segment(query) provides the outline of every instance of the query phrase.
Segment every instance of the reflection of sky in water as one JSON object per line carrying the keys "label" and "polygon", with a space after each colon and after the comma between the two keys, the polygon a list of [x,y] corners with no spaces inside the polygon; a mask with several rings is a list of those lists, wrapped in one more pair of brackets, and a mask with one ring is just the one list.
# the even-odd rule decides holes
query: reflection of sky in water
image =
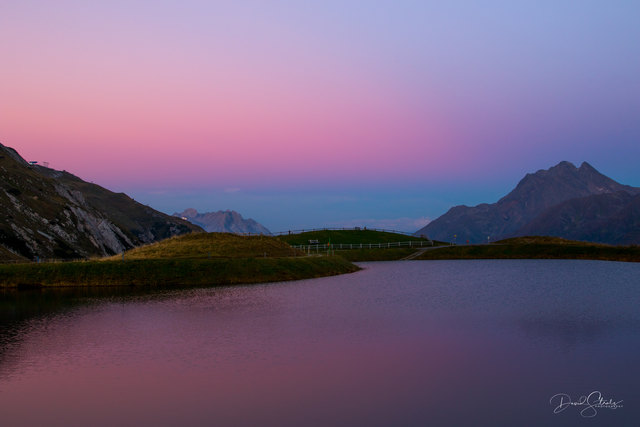
{"label": "reflection of sky in water", "polygon": [[[581,261],[520,261],[372,262],[360,273],[323,279],[279,284],[105,296],[86,294],[21,296],[26,314],[14,313],[9,321],[3,317],[0,335],[0,412],[10,425],[44,424],[73,425],[155,424],[316,425],[473,425],[489,421],[491,425],[582,425],[583,420],[569,410],[553,416],[548,400],[554,393],[585,394],[598,387],[605,395],[631,402],[639,398],[633,379],[640,375],[635,360],[640,351],[637,305],[639,292],[634,285],[640,265]],[[602,410],[596,422],[621,426],[638,416],[638,409],[631,405],[615,412]]]}

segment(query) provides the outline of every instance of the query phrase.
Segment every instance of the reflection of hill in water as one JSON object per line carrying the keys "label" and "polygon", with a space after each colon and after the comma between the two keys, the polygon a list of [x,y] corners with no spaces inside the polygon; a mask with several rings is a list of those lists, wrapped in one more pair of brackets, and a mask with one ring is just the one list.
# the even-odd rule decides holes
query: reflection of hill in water
{"label": "reflection of hill in water", "polygon": [[90,303],[92,298],[102,298],[132,294],[134,288],[87,288],[72,287],[68,288],[51,289],[47,288],[28,290],[4,289],[0,291],[0,331],[10,324],[52,314],[60,313],[78,306]]}
{"label": "reflection of hill in water", "polygon": [[[28,290],[0,289],[0,379],[6,370],[4,365],[11,362],[6,357],[21,343],[23,337],[40,321],[49,317],[70,315],[73,311],[85,306],[102,303],[102,302],[123,300],[165,291],[163,288],[123,287],[89,288],[75,287],[67,288],[48,288]],[[175,287],[170,287],[172,291],[179,290]]]}
{"label": "reflection of hill in water", "polygon": [[585,343],[595,342],[608,336],[613,337],[620,334],[624,335],[632,331],[638,330],[640,325],[630,317],[625,317],[623,313],[617,318],[599,316],[594,313],[588,316],[564,314],[555,316],[527,318],[520,319],[517,323],[519,331],[528,339],[539,341],[546,341],[568,349],[578,347]]}
{"label": "reflection of hill in water", "polygon": [[155,286],[151,287],[131,286],[114,286],[112,287],[55,287],[28,290],[20,289],[0,288],[0,331],[6,328],[9,324],[49,315],[55,315],[82,306],[108,301],[115,301],[150,295],[160,295],[188,289],[198,289],[192,286],[183,288],[176,286]]}
{"label": "reflection of hill in water", "polygon": [[10,354],[17,353],[13,351],[19,346],[25,333],[30,330],[33,323],[48,316],[69,311],[79,304],[84,289],[70,289],[48,290],[26,290],[0,289],[0,378],[5,377],[7,370],[7,365],[11,365]]}

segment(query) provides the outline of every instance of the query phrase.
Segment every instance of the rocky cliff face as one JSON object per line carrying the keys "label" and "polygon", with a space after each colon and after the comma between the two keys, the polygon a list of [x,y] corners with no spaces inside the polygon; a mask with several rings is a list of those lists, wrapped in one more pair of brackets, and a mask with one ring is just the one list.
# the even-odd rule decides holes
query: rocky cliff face
{"label": "rocky cliff face", "polygon": [[252,219],[244,219],[237,211],[223,211],[199,213],[195,209],[191,208],[179,213],[174,213],[175,216],[187,218],[191,222],[203,228],[209,232],[219,232],[242,233],[261,234],[270,235],[271,233],[268,229]]}
{"label": "rocky cliff face", "polygon": [[[455,233],[458,242],[486,242],[488,236],[492,240],[515,236],[532,235],[548,235],[580,240],[589,240],[611,243],[638,243],[622,236],[634,234],[626,231],[618,230],[621,235],[616,236],[603,234],[594,240],[594,230],[613,218],[633,196],[640,194],[640,188],[623,185],[601,174],[585,161],[579,168],[568,162],[562,162],[547,170],[541,170],[533,174],[527,174],[520,182],[515,189],[496,203],[479,205],[474,207],[457,206],[416,233],[423,234],[437,240],[451,241]],[[612,201],[618,200],[615,206],[605,212],[606,199]],[[572,225],[561,226],[560,223],[570,221],[566,218],[570,210],[573,214]],[[595,211],[603,212],[596,216]],[[617,198],[612,195],[620,193]],[[564,204],[570,201],[574,203]]]}
{"label": "rocky cliff face", "polygon": [[69,173],[28,164],[15,150],[0,144],[0,245],[3,249],[0,253],[8,253],[29,259],[44,258],[82,258],[115,254],[141,244],[152,242],[179,234],[202,230],[186,221],[163,214],[136,202],[123,194],[117,194],[94,184],[87,183]]}

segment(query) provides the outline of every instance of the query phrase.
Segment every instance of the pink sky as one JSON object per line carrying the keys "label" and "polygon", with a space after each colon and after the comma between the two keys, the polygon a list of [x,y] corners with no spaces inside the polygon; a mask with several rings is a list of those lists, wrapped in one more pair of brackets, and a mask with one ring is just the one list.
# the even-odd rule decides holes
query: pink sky
{"label": "pink sky", "polygon": [[[284,189],[353,187],[389,185],[405,188],[423,183],[486,183],[489,195],[515,183],[525,173],[552,166],[562,160],[586,161],[625,183],[640,185],[635,159],[640,153],[640,56],[637,51],[639,6],[632,3],[610,6],[596,2],[542,2],[527,6],[489,2],[480,7],[471,2],[326,2],[312,6],[288,1],[215,3],[203,2],[83,2],[67,0],[58,2],[28,1],[0,5],[0,59],[0,142],[13,147],[30,160],[40,160],[106,186],[139,195],[162,190]],[[409,213],[398,211],[397,216],[419,218],[443,213],[434,211],[419,215],[414,205]],[[469,191],[459,187],[460,201],[475,202]],[[187,206],[175,198],[176,211]],[[212,204],[211,209],[235,208]]]}

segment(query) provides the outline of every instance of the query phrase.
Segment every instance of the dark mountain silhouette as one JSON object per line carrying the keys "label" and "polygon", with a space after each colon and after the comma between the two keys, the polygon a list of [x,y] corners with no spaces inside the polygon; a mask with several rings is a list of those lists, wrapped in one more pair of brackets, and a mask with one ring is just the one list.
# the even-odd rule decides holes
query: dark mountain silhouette
{"label": "dark mountain silhouette", "polygon": [[[541,170],[533,174],[527,174],[511,192],[496,203],[479,205],[474,207],[457,206],[415,233],[428,235],[432,239],[450,241],[456,236],[457,242],[469,241],[473,243],[486,242],[488,236],[492,241],[508,237],[528,235],[549,235],[580,240],[591,240],[609,243],[635,243],[630,236],[634,235],[633,230],[622,229],[620,225],[607,225],[608,229],[616,229],[615,235],[602,231],[601,227],[621,214],[625,219],[624,224],[633,224],[634,220],[623,215],[633,215],[634,209],[627,203],[633,203],[633,196],[640,194],[640,188],[623,185],[603,175],[585,162],[578,168],[566,161],[546,170]],[[574,199],[584,199],[580,203]],[[615,206],[606,206],[613,202]]]}
{"label": "dark mountain silhouette", "polygon": [[559,236],[573,240],[579,240],[620,245],[631,244],[636,244],[640,242],[640,195],[632,195],[625,191],[596,195],[568,200],[545,211],[521,229],[516,234],[521,236],[530,235],[538,235]]}
{"label": "dark mountain silhouette", "polygon": [[244,219],[238,212],[229,210],[223,211],[198,213],[196,209],[190,208],[180,213],[173,214],[179,217],[185,218],[194,224],[199,226],[210,232],[219,232],[242,233],[261,234],[270,235],[271,233],[268,229],[252,219]]}
{"label": "dark mountain silhouette", "polygon": [[100,186],[86,182],[69,173],[27,163],[15,150],[0,144],[0,248],[0,257],[4,259],[65,258],[81,258],[115,254],[139,245],[153,242],[169,237],[203,229],[185,221],[162,213],[135,201],[123,193],[114,193]]}

